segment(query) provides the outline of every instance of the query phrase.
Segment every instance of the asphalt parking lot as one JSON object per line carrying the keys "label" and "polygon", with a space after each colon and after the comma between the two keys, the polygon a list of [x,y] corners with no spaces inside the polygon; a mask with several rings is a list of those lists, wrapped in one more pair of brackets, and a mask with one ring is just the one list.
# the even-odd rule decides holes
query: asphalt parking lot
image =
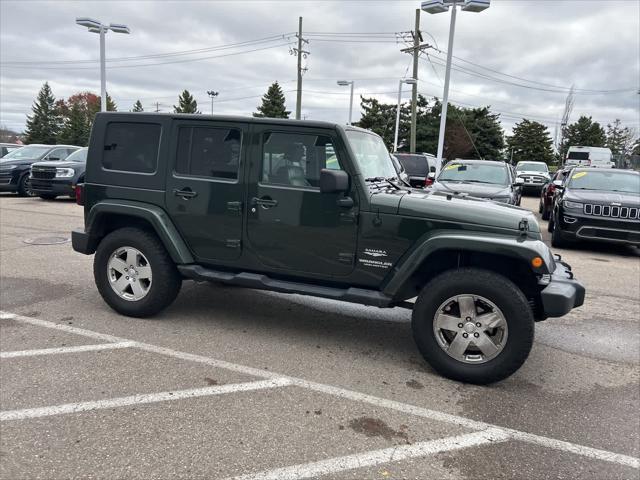
{"label": "asphalt parking lot", "polygon": [[[563,318],[537,324],[534,350],[522,369],[506,381],[487,387],[465,385],[441,378],[424,363],[411,338],[408,309],[385,310],[318,299],[187,282],[175,303],[160,316],[143,320],[120,317],[108,308],[93,286],[92,258],[74,253],[66,240],[71,229],[82,225],[82,209],[69,200],[44,201],[5,195],[0,196],[0,477],[4,479],[129,478],[228,478],[263,479],[334,478],[481,479],[526,478],[637,479],[640,473],[640,251],[634,248],[588,245],[560,252],[587,288],[586,304]],[[537,212],[537,198],[525,197],[522,205]]]}

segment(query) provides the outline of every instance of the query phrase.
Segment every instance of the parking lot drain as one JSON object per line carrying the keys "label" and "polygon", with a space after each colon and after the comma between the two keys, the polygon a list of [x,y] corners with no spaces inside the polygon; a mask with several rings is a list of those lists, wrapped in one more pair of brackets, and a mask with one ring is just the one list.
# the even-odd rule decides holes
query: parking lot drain
{"label": "parking lot drain", "polygon": [[66,236],[58,235],[46,235],[48,236],[29,237],[24,239],[23,242],[27,244],[34,245],[51,245],[67,243],[70,241],[70,237]]}

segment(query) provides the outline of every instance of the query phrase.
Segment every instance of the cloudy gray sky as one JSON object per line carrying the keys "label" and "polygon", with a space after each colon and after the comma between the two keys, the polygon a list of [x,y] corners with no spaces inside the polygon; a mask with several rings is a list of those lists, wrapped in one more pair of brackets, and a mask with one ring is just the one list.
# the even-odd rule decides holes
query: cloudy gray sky
{"label": "cloudy gray sky", "polygon": [[[146,110],[171,111],[179,92],[186,88],[193,93],[203,113],[211,111],[207,90],[220,91],[214,107],[215,113],[251,115],[270,83],[277,79],[285,91],[288,109],[295,110],[296,57],[289,55],[300,15],[304,18],[303,29],[309,40],[303,87],[302,114],[307,118],[345,122],[348,114],[348,88],[336,86],[337,79],[355,80],[356,93],[395,103],[399,77],[410,76],[410,56],[401,52],[407,31],[412,30],[419,0],[367,1],[352,0],[120,1],[58,1],[0,0],[0,124],[21,131],[34,98],[43,82],[48,81],[58,99],[86,90],[99,93],[98,37],[73,23],[77,16],[89,16],[105,22],[126,23],[132,35],[107,34],[107,89],[121,110],[129,110],[138,98]],[[567,89],[574,83],[577,90],[572,120],[584,113],[605,124],[619,118],[632,128],[639,129],[640,83],[640,2],[636,0],[493,0],[491,8],[481,13],[459,12],[456,30],[451,98],[454,103],[472,106],[490,105],[500,116],[507,133],[522,116],[547,123],[552,133],[563,112]],[[425,42],[439,46],[419,60],[420,93],[441,96],[449,21],[448,14],[430,15],[423,12],[421,22]],[[359,105],[355,102],[354,120],[359,117]]]}

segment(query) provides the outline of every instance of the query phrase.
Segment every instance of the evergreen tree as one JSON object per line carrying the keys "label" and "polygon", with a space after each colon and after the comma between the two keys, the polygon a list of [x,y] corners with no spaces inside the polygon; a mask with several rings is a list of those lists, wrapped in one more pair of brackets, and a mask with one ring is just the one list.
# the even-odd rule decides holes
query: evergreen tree
{"label": "evergreen tree", "polygon": [[134,105],[132,110],[130,111],[135,112],[144,112],[143,107],[140,101],[141,100],[137,100]]}
{"label": "evergreen tree", "polygon": [[553,161],[554,157],[550,133],[547,127],[539,122],[524,119],[515,125],[513,131],[513,135],[507,138],[507,156],[510,157],[512,152],[513,162],[524,161],[542,161],[548,164]]}
{"label": "evergreen tree", "polygon": [[[397,105],[380,103],[376,98],[365,98],[361,96],[361,107],[363,111],[360,120],[353,125],[370,130],[381,136],[388,149],[392,150],[394,140]],[[409,143],[410,125],[410,109],[406,104],[402,104],[400,110],[400,117],[398,141],[399,150]]]}
{"label": "evergreen tree", "polygon": [[87,116],[82,104],[79,102],[73,102],[69,108],[62,128],[58,137],[58,143],[68,144],[82,146],[87,146],[89,137],[91,126],[87,120]]}
{"label": "evergreen tree", "polygon": [[178,99],[178,106],[174,106],[174,113],[202,113],[197,110],[197,102],[188,90],[184,90]]}
{"label": "evergreen tree", "polygon": [[611,149],[613,154],[624,155],[628,155],[633,148],[634,140],[634,131],[628,127],[623,127],[620,120],[616,119],[613,124],[607,124],[606,141],[605,146]]}
{"label": "evergreen tree", "polygon": [[32,115],[27,116],[26,129],[26,143],[32,143],[55,144],[57,136],[60,130],[60,117],[54,96],[47,82],[45,82],[38,94],[37,98],[32,107]]}
{"label": "evergreen tree", "polygon": [[268,89],[267,93],[262,98],[262,104],[257,108],[258,112],[252,114],[255,117],[280,118],[289,118],[290,111],[287,111],[285,105],[285,97],[283,91],[276,80]]}
{"label": "evergreen tree", "polygon": [[606,135],[605,131],[598,122],[594,122],[590,116],[581,116],[578,121],[568,126],[564,132],[564,141],[561,147],[561,157],[564,158],[569,146],[582,146],[603,147],[606,142]]}

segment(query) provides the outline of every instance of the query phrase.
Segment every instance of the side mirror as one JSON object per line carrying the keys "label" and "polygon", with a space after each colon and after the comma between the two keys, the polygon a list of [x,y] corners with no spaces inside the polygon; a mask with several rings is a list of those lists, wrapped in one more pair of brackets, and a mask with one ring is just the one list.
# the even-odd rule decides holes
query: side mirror
{"label": "side mirror", "polygon": [[520,186],[524,185],[524,180],[522,178],[516,177],[514,184],[516,186]]}
{"label": "side mirror", "polygon": [[347,173],[342,170],[322,169],[320,172],[320,193],[334,193],[347,192],[349,188],[349,177]]}
{"label": "side mirror", "polygon": [[556,189],[562,190],[564,187],[563,182],[560,180],[554,180],[553,183]]}
{"label": "side mirror", "polygon": [[430,166],[429,171],[430,172],[435,174],[436,171],[436,167],[434,166]]}

